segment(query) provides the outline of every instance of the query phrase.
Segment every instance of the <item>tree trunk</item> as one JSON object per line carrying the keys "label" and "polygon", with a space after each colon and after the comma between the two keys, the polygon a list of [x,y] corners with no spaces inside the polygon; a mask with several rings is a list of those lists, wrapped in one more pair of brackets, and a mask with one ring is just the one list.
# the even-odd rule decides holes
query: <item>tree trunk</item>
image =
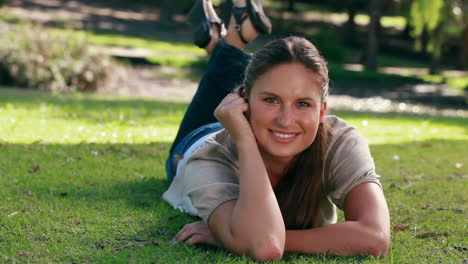
{"label": "tree trunk", "polygon": [[160,20],[161,24],[165,26],[169,26],[173,24],[173,18],[174,2],[171,0],[163,0],[161,5],[160,12]]}
{"label": "tree trunk", "polygon": [[370,12],[370,22],[368,26],[368,37],[366,57],[365,68],[368,70],[376,71],[378,66],[377,62],[378,50],[378,25],[380,17],[381,0],[371,0],[370,5],[369,14]]}
{"label": "tree trunk", "polygon": [[468,25],[465,25],[465,27],[463,33],[463,39],[460,48],[459,65],[462,70],[464,70],[468,68]]}
{"label": "tree trunk", "polygon": [[348,7],[348,19],[345,25],[344,26],[345,31],[344,34],[345,39],[344,39],[346,43],[352,44],[355,42],[356,34],[356,25],[354,19],[356,15],[357,11],[357,9],[353,6],[352,5]]}
{"label": "tree trunk", "polygon": [[290,11],[295,11],[295,0],[288,0],[288,5],[287,10]]}
{"label": "tree trunk", "polygon": [[410,23],[408,18],[406,18],[406,24],[404,30],[402,32],[402,36],[406,39],[410,39],[411,37],[411,33],[412,27]]}

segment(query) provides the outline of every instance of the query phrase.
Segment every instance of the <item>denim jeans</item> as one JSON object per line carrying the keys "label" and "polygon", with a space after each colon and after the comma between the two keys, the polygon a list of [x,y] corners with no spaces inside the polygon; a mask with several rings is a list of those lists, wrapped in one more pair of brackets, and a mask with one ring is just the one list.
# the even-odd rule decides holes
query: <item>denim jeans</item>
{"label": "denim jeans", "polygon": [[218,104],[242,82],[245,69],[251,60],[251,56],[243,51],[220,40],[214,50],[212,54],[206,70],[200,82],[197,90],[185,114],[180,126],[176,137],[171,147],[169,156],[166,162],[166,172],[170,183],[175,175],[175,164],[191,144],[205,135],[222,129],[221,124],[217,123],[213,113]]}

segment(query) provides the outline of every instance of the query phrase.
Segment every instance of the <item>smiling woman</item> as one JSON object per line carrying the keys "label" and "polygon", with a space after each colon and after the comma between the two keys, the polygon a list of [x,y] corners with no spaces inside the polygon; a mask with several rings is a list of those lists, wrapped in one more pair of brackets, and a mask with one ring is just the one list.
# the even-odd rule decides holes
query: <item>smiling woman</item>
{"label": "smiling woman", "polygon": [[[389,212],[366,140],[352,127],[336,116],[326,116],[328,88],[328,70],[325,62],[313,44],[304,38],[292,37],[273,41],[257,52],[252,58],[242,50],[246,44],[246,39],[253,40],[259,33],[258,24],[263,21],[247,10],[253,5],[261,6],[261,1],[235,1],[236,8],[248,4],[240,13],[244,19],[232,19],[237,25],[230,24],[227,34],[223,39],[219,22],[208,24],[213,27],[205,47],[212,55],[205,74],[183,120],[166,165],[170,187],[162,197],[173,206],[203,219],[183,227],[174,239],[174,243],[184,241],[189,244],[206,243],[226,248],[235,254],[248,255],[259,261],[281,258],[285,251],[326,254],[355,255],[368,254],[385,257],[390,243]],[[208,16],[214,16],[210,1],[200,0]],[[337,224],[337,207],[344,211],[345,221]]]}

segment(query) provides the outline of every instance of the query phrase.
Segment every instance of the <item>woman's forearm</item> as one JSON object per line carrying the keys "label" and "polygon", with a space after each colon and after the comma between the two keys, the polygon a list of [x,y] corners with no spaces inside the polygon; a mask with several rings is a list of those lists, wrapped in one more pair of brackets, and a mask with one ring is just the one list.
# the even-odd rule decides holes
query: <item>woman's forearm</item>
{"label": "woman's forearm", "polygon": [[347,221],[322,227],[305,230],[287,230],[286,235],[286,240],[285,251],[318,254],[345,255],[364,255],[385,256],[389,246],[390,234],[385,230],[380,230],[369,226],[359,221]]}
{"label": "woman's forearm", "polygon": [[231,230],[232,230],[233,239],[248,244],[249,255],[260,255],[279,254],[281,256],[284,249],[285,237],[285,228],[280,209],[277,202],[264,164],[257,146],[255,139],[254,137],[245,139],[236,144],[239,152],[240,186],[239,197],[232,212]]}

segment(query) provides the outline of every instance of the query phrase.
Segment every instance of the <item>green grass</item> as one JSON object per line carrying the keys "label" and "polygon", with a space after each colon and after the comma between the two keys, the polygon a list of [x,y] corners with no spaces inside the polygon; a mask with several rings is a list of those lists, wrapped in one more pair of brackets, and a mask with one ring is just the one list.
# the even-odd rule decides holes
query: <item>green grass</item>
{"label": "green grass", "polygon": [[461,91],[468,88],[468,77],[460,77],[448,76],[447,74],[441,73],[439,74],[424,74],[417,76],[426,82],[433,83],[445,83],[448,85]]}
{"label": "green grass", "polygon": [[[155,36],[130,36],[123,34],[117,34],[104,31],[92,31],[72,30],[76,33],[85,33],[90,42],[98,46],[113,46],[131,48],[143,48],[159,52],[163,52],[171,54],[186,54],[190,57],[197,56],[202,56],[207,55],[205,51],[195,46],[191,43],[185,42],[179,42],[172,40],[154,37]],[[59,34],[71,31],[68,29],[53,29],[53,32]]]}
{"label": "green grass", "polygon": [[411,76],[403,76],[401,75],[384,73],[365,70],[359,71],[347,70],[340,64],[330,62],[328,63],[329,69],[329,73],[331,81],[348,81],[353,80],[361,84],[368,83],[366,84],[372,83],[376,89],[380,89],[397,88],[404,84],[422,83],[423,81],[417,77]]}
{"label": "green grass", "polygon": [[[251,263],[248,258],[232,256],[225,251],[206,247],[172,246],[169,241],[183,225],[196,219],[173,209],[160,199],[167,186],[164,173],[164,160],[187,105],[167,101],[82,95],[68,95],[54,96],[35,91],[0,89],[0,235],[0,260],[9,263]],[[468,151],[467,119],[349,112],[334,112],[354,125],[368,138],[382,181],[391,212],[392,224],[404,224],[410,227],[407,231],[393,232],[390,255],[383,260],[370,257],[341,257],[287,254],[281,263],[461,263],[466,256],[467,239],[466,232],[466,199]],[[441,237],[421,239],[416,235],[427,232],[441,232]]]}
{"label": "green grass", "polygon": [[10,23],[14,24],[21,23],[19,22],[23,21],[15,16],[3,11],[0,11],[0,20]]}

